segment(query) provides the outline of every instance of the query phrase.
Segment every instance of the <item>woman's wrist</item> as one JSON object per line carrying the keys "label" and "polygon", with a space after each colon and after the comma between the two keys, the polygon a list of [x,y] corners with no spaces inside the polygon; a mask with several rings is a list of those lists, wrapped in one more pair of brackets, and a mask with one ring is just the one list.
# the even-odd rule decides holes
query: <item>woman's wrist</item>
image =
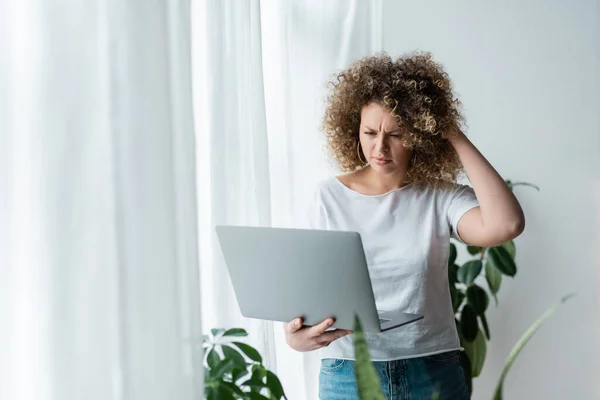
{"label": "woman's wrist", "polygon": [[449,134],[447,139],[450,143],[450,144],[456,148],[456,146],[463,142],[468,141],[467,137],[466,136],[462,131],[460,128],[456,127]]}

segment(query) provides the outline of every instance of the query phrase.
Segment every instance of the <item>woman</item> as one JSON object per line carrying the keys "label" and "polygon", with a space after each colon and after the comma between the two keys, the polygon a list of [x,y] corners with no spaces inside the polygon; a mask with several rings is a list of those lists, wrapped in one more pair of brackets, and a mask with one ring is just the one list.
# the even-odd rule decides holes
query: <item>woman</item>
{"label": "woman", "polygon": [[[518,236],[524,230],[524,217],[520,205],[502,178],[461,131],[462,117],[447,75],[430,54],[412,53],[395,60],[384,54],[359,60],[338,75],[332,86],[324,121],[324,130],[328,138],[331,155],[347,174],[320,183],[314,197],[313,228],[358,231],[362,237],[378,309],[424,314],[423,320],[379,334],[366,334],[370,351],[381,381],[381,389],[388,399],[430,399],[436,391],[442,399],[468,399],[469,395],[459,359],[460,344],[456,329],[448,282],[447,262],[451,237],[474,246],[496,246]],[[327,330],[334,322],[331,318],[316,326],[303,327],[299,318],[285,325],[287,343],[297,351],[321,350],[320,399],[358,399],[354,376],[353,343],[348,330]],[[464,168],[473,187],[456,184],[457,175]]]}

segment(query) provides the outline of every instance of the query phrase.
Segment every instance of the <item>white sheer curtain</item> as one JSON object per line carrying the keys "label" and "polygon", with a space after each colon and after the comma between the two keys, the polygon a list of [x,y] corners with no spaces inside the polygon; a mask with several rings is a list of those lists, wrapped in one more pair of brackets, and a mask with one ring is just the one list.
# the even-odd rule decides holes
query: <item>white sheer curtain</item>
{"label": "white sheer curtain", "polygon": [[379,0],[365,2],[340,0],[330,1],[261,1],[206,0],[200,2],[194,12],[193,26],[196,120],[198,128],[197,151],[199,159],[200,217],[200,258],[202,281],[203,327],[244,327],[250,332],[249,342],[261,351],[268,366],[279,375],[289,399],[317,399],[318,353],[295,353],[286,345],[281,324],[246,319],[241,316],[214,233],[214,224],[296,226],[302,223],[307,197],[317,180],[335,172],[325,159],[322,136],[319,131],[328,78],[355,59],[381,50],[381,4]]}
{"label": "white sheer curtain", "polygon": [[18,0],[3,8],[0,20],[2,71],[0,78],[0,167],[0,236],[1,241],[0,290],[1,296],[0,399],[116,399],[200,399],[202,386],[200,337],[194,145],[191,98],[189,2],[185,1],[38,1]]}

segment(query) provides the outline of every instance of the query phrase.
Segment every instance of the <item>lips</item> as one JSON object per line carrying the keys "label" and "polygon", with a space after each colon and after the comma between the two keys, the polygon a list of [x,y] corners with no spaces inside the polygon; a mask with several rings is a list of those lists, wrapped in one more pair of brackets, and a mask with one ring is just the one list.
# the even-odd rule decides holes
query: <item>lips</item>
{"label": "lips", "polygon": [[372,159],[376,164],[381,165],[385,165],[391,162],[391,160],[377,157],[372,157]]}

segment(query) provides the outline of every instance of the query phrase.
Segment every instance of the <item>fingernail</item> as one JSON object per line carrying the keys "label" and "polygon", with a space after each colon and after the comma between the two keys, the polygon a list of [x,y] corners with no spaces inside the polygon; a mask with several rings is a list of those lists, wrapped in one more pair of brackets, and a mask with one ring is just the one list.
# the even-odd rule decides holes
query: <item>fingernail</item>
{"label": "fingernail", "polygon": [[301,325],[300,324],[300,319],[299,321],[298,319],[294,321],[294,325],[297,326]]}

